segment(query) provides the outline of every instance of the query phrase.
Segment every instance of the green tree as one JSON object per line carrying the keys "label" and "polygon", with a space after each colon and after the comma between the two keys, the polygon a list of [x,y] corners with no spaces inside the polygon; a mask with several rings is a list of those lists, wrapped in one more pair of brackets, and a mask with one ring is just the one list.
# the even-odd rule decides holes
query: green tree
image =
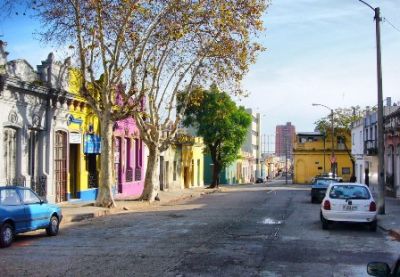
{"label": "green tree", "polygon": [[[351,148],[349,148],[350,142],[345,139],[351,136],[351,128],[353,123],[359,120],[364,117],[365,111],[358,106],[349,108],[338,108],[334,110],[334,118],[333,123],[334,127],[335,137],[340,139],[344,142],[344,146],[346,151],[349,156],[352,163],[352,173],[354,176],[355,170],[355,159],[351,152]],[[317,130],[326,135],[332,136],[332,122],[331,115],[327,115],[327,116],[320,119],[314,123],[316,126],[316,130]]]}
{"label": "green tree", "polygon": [[200,88],[195,89],[192,94],[191,101],[186,110],[183,122],[185,126],[194,126],[197,130],[197,134],[203,137],[205,143],[210,154],[214,165],[213,170],[213,179],[211,187],[218,187],[219,183],[219,175],[222,169],[235,161],[238,157],[238,152],[245,139],[249,127],[252,121],[251,115],[247,113],[243,107],[238,107],[228,94],[220,91],[214,84],[208,91]]}

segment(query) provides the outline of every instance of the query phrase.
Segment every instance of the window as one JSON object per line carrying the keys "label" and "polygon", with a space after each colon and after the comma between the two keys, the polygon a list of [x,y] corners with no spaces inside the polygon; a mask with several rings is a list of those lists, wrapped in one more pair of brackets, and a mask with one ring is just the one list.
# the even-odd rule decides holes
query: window
{"label": "window", "polygon": [[38,197],[35,193],[28,189],[21,189],[22,199],[25,204],[33,204],[40,203],[40,199]]}
{"label": "window", "polygon": [[370,199],[370,195],[368,191],[365,187],[359,186],[355,186],[351,185],[347,186],[339,185],[335,185],[333,186],[332,186],[330,191],[329,193],[329,197],[333,199]]}
{"label": "window", "polygon": [[173,163],[173,181],[176,181],[177,173],[177,163],[175,160]]}
{"label": "window", "polygon": [[16,190],[17,189],[4,189],[0,190],[0,205],[18,205],[21,203],[20,198]]}
{"label": "window", "polygon": [[350,168],[348,167],[343,167],[342,170],[342,175],[350,174]]}
{"label": "window", "polygon": [[3,135],[4,135],[3,139],[4,154],[4,168],[5,176],[8,182],[11,183],[15,182],[15,181],[17,174],[17,158],[16,160],[17,154],[17,130],[12,128],[5,128],[4,131]]}

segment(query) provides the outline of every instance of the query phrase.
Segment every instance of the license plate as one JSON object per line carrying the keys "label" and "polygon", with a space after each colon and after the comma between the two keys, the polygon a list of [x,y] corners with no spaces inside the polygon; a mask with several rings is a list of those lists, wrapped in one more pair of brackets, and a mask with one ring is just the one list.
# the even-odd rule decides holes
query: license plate
{"label": "license plate", "polygon": [[350,211],[357,210],[357,206],[347,205],[343,205],[343,210],[348,211]]}

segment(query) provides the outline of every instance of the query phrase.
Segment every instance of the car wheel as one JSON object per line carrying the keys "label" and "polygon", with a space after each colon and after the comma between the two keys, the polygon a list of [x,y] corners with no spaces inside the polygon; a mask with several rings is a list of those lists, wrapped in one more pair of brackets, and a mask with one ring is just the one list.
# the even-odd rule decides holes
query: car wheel
{"label": "car wheel", "polygon": [[330,222],[323,217],[322,212],[320,215],[322,225],[322,229],[324,230],[328,230],[330,226],[329,227],[330,223]]}
{"label": "car wheel", "polygon": [[368,223],[369,230],[372,232],[376,232],[377,230],[377,222],[375,219],[375,221]]}
{"label": "car wheel", "polygon": [[14,235],[14,231],[13,226],[9,223],[5,223],[1,226],[0,243],[0,247],[4,248],[5,247],[9,247],[11,244],[13,240]]}
{"label": "car wheel", "polygon": [[57,216],[53,215],[50,220],[48,227],[47,226],[46,231],[47,235],[52,236],[56,236],[58,234],[59,228],[59,220]]}

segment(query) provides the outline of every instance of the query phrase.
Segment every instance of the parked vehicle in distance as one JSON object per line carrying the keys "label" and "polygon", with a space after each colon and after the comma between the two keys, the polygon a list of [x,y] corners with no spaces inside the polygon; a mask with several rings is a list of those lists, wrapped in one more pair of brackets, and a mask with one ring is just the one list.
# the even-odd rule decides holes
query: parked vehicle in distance
{"label": "parked vehicle in distance", "polygon": [[325,196],[326,191],[330,184],[334,182],[338,182],[337,180],[332,178],[326,177],[316,177],[311,184],[311,203],[320,203]]}
{"label": "parked vehicle in distance", "polygon": [[47,204],[47,201],[43,200],[34,192],[29,188],[14,186],[0,187],[0,247],[6,247],[10,246],[16,234],[41,229],[46,229],[47,234],[50,236],[54,236],[58,234],[59,229],[59,225],[62,219],[61,208],[56,205]]}
{"label": "parked vehicle in distance", "polygon": [[390,267],[387,263],[381,262],[372,262],[367,265],[367,270],[368,274],[372,276],[387,277],[400,277],[400,255],[397,261],[394,265],[392,269]]}
{"label": "parked vehicle in distance", "polygon": [[264,179],[262,178],[257,178],[256,181],[256,183],[264,183]]}
{"label": "parked vehicle in distance", "polygon": [[371,231],[376,231],[377,227],[377,210],[376,203],[369,189],[366,185],[357,183],[331,183],[327,190],[321,205],[320,217],[323,229],[328,229],[331,223],[336,222],[354,222],[367,224]]}

